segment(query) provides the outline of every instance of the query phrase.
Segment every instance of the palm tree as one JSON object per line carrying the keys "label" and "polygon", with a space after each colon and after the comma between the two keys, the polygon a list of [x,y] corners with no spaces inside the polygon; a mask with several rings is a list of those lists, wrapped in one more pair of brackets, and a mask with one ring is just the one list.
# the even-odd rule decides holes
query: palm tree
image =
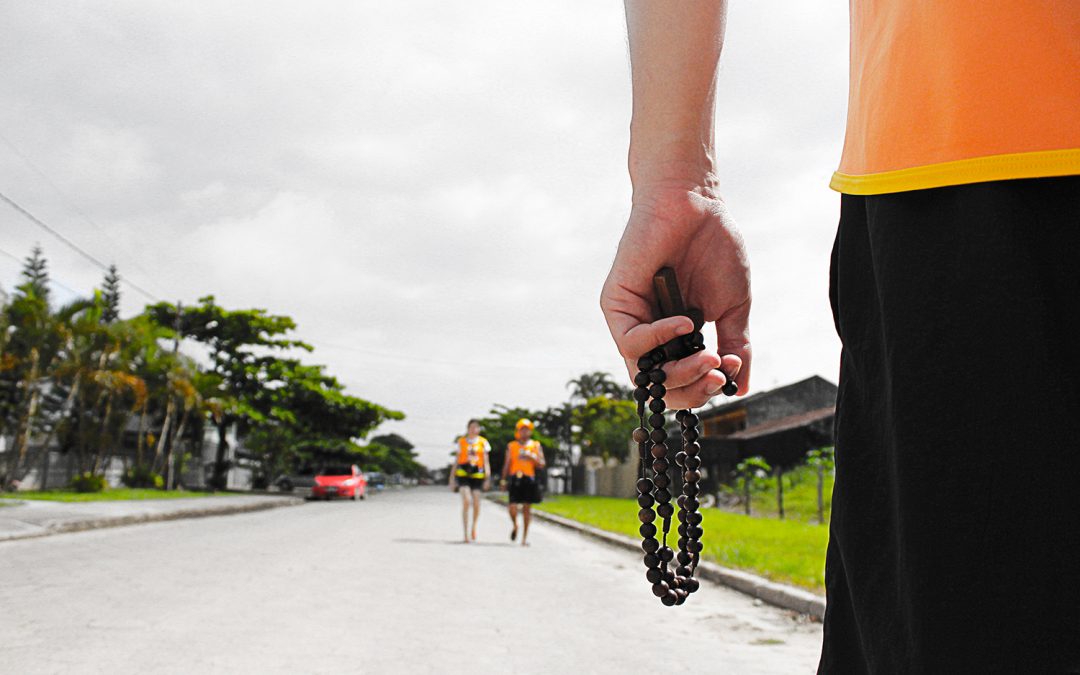
{"label": "palm tree", "polygon": [[631,390],[618,384],[612,380],[609,373],[598,371],[590,373],[585,373],[567,382],[567,387],[571,389],[572,400],[587,401],[598,396],[606,396],[612,398],[629,400],[632,394]]}

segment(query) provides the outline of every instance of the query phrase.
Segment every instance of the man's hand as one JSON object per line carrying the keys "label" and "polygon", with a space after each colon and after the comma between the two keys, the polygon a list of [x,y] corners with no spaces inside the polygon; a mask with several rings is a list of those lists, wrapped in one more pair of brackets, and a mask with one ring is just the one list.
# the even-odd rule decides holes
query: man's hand
{"label": "man's hand", "polygon": [[702,309],[706,321],[716,322],[717,350],[708,349],[664,366],[667,375],[665,400],[671,409],[699,407],[719,392],[726,381],[725,372],[735,377],[741,395],[748,390],[751,359],[748,322],[751,299],[749,269],[744,243],[723,203],[706,180],[635,189],[631,215],[601,295],[601,306],[610,330],[632,378],[637,371],[637,358],[675,337],[692,332],[692,322],[684,316],[655,320],[652,276],[665,265],[674,268],[687,305]]}

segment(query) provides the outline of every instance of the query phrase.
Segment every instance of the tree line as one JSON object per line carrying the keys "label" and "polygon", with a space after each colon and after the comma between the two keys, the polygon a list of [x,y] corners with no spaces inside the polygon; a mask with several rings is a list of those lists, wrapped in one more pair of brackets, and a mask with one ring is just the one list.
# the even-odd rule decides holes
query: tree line
{"label": "tree line", "polygon": [[517,406],[496,405],[487,415],[479,420],[492,447],[491,456],[492,467],[502,467],[507,445],[514,437],[515,422],[524,416],[535,423],[533,437],[542,444],[548,465],[569,464],[572,448],[577,446],[583,454],[624,460],[630,452],[629,439],[639,422],[631,389],[615,382],[609,373],[596,371],[582,374],[566,383],[571,395],[567,401],[541,410],[532,410]]}
{"label": "tree line", "polygon": [[[203,440],[209,424],[216,440],[213,461],[205,468],[208,485],[222,490],[231,466],[230,429],[243,439],[243,458],[253,467],[255,487],[265,487],[277,476],[304,466],[339,460],[359,464],[366,470],[420,477],[425,471],[408,441],[395,433],[360,442],[384,421],[404,419],[404,414],[351,395],[324,366],[304,362],[295,354],[312,353],[313,347],[293,336],[297,327],[292,318],[258,309],[226,309],[208,295],[189,305],[160,302],[129,318],[120,318],[120,277],[113,265],[93,293],[56,307],[50,294],[48,263],[38,246],[25,260],[18,284],[9,295],[0,288],[0,436],[8,446],[0,454],[0,490],[19,484],[35,467],[45,468],[50,449],[65,454],[79,476],[100,477],[115,456],[122,457],[126,484],[142,487],[176,488],[191,457],[201,458]],[[192,340],[206,356],[196,360],[180,348]]]}

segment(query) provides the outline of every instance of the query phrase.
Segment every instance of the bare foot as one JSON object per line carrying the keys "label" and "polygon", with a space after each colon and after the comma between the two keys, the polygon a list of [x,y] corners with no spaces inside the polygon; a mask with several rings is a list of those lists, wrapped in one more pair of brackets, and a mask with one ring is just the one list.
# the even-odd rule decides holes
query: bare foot
{"label": "bare foot", "polygon": [[471,538],[474,542],[475,541],[477,540],[477,530],[474,528],[471,533]]}

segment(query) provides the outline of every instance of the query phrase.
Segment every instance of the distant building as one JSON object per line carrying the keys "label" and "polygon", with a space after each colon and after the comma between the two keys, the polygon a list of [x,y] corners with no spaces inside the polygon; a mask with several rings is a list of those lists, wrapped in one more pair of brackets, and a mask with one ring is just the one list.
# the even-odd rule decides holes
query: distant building
{"label": "distant building", "polygon": [[797,382],[699,411],[703,462],[713,480],[725,481],[741,460],[753,456],[762,456],[770,465],[786,467],[800,463],[809,451],[833,444],[833,425],[837,386],[819,376],[813,376]]}

